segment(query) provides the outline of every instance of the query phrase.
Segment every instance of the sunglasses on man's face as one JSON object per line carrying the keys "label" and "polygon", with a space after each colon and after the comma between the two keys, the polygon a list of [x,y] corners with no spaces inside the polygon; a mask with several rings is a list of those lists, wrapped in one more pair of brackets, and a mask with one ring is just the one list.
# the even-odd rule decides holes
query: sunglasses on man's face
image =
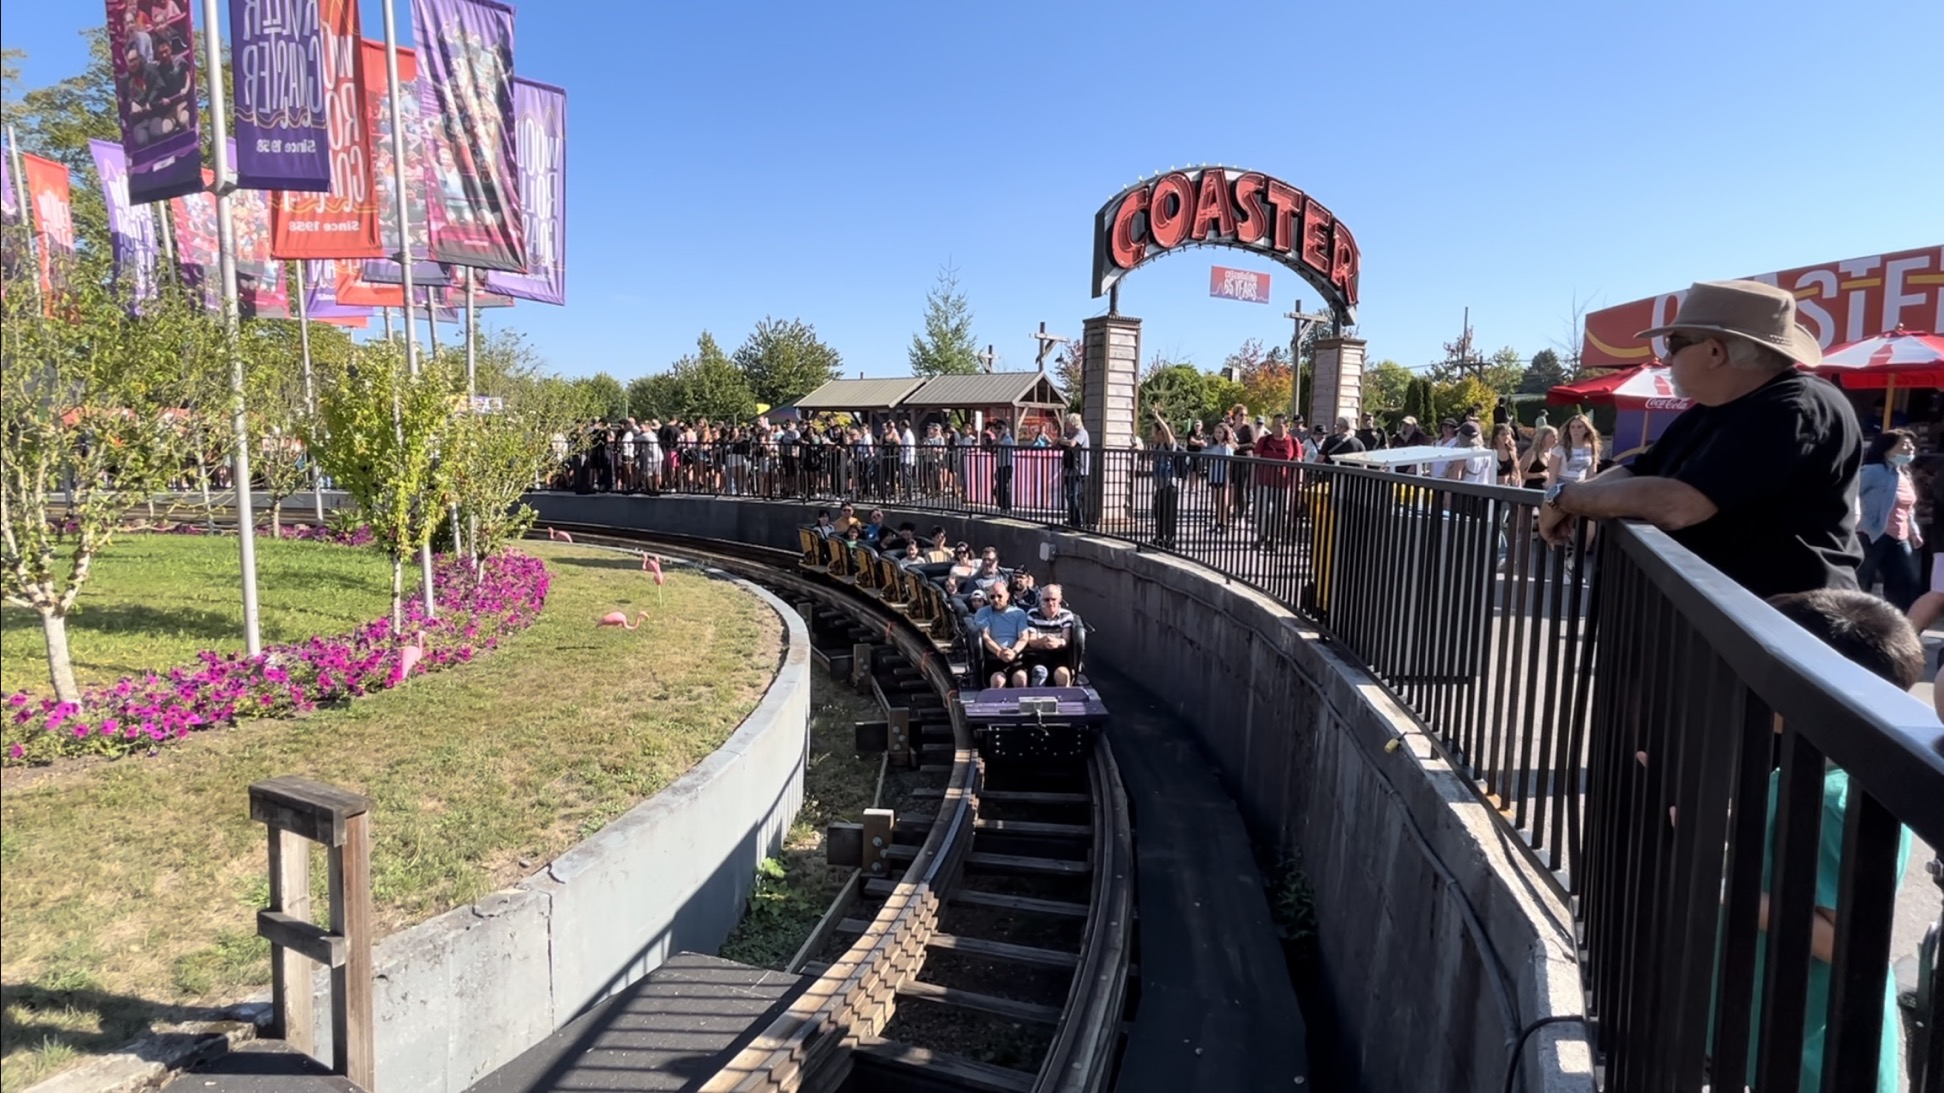
{"label": "sunglasses on man's face", "polygon": [[1667,353],[1669,359],[1688,347],[1698,344],[1706,339],[1693,338],[1678,334],[1670,334],[1666,337]]}

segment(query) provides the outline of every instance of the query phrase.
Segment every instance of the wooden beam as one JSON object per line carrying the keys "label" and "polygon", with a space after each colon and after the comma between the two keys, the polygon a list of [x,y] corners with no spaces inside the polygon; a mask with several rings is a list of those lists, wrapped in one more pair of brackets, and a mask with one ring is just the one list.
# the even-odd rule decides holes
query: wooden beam
{"label": "wooden beam", "polygon": [[[258,934],[272,944],[274,953],[281,949],[285,958],[293,953],[316,963],[335,968],[345,963],[347,946],[344,938],[312,923],[279,911],[259,910],[257,917]],[[309,975],[303,974],[293,978],[298,994],[308,996]]]}

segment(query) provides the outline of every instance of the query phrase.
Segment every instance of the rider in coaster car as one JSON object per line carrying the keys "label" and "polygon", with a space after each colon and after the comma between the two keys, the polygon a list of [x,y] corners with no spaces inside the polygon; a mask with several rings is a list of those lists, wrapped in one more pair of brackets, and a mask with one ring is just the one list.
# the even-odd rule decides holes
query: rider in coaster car
{"label": "rider in coaster car", "polygon": [[1060,687],[1071,686],[1078,666],[1076,660],[1079,620],[1064,604],[1063,587],[1052,582],[1039,589],[1038,605],[1026,615],[1029,628],[1025,658],[1031,686],[1045,686],[1050,678],[1052,685]]}

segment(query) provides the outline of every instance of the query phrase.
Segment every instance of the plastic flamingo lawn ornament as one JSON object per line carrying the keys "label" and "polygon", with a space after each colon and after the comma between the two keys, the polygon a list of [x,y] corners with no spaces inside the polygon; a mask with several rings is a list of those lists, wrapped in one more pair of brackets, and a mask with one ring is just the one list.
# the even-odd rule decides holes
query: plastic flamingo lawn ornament
{"label": "plastic flamingo lawn ornament", "polygon": [[573,539],[570,533],[558,531],[550,526],[547,529],[549,539],[553,541],[563,541],[571,544]]}
{"label": "plastic flamingo lawn ornament", "polygon": [[400,646],[399,658],[390,683],[395,686],[408,678],[416,666],[423,658],[425,650],[426,632],[421,628],[416,635],[416,644]]}
{"label": "plastic flamingo lawn ornament", "polygon": [[[597,628],[610,627],[619,627],[631,631],[638,628],[638,621],[631,621],[629,616],[625,611],[617,610],[608,613],[597,620]],[[646,618],[649,613],[642,611],[636,614],[635,619]]]}
{"label": "plastic flamingo lawn ornament", "polygon": [[642,558],[642,571],[652,573],[654,582],[657,587],[657,597],[658,607],[662,605],[663,587],[666,582],[662,571],[659,557],[643,553]]}

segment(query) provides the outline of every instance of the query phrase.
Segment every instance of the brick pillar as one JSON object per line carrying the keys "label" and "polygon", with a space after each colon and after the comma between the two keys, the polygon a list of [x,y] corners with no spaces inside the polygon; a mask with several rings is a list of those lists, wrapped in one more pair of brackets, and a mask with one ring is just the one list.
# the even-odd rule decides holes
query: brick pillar
{"label": "brick pillar", "polygon": [[1353,337],[1320,338],[1315,344],[1315,365],[1307,419],[1312,425],[1319,424],[1333,430],[1336,417],[1347,416],[1356,424],[1362,408],[1362,380],[1367,342]]}
{"label": "brick pillar", "polygon": [[1104,456],[1106,452],[1123,453],[1134,446],[1136,434],[1137,392],[1140,362],[1140,319],[1113,314],[1083,320],[1084,363],[1082,379],[1083,421],[1095,448],[1090,486],[1091,515],[1108,531],[1125,525],[1129,515],[1132,464],[1126,455]]}

